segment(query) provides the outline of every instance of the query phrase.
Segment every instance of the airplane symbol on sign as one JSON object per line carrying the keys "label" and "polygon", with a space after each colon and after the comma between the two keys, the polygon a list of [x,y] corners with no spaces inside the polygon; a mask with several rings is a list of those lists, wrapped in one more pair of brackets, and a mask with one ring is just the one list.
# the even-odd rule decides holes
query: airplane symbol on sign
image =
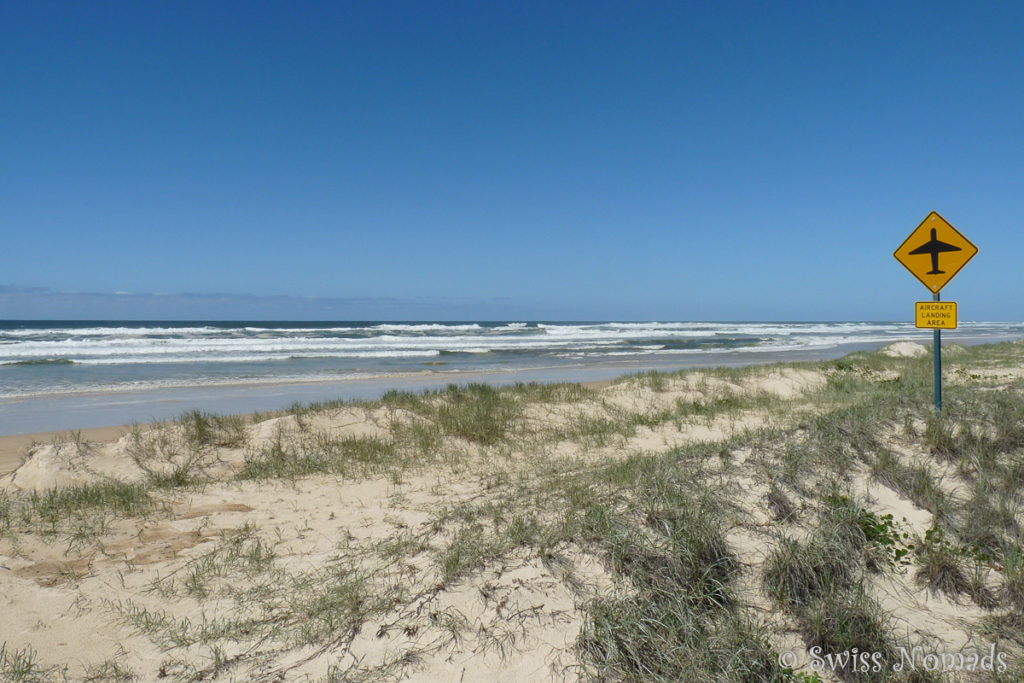
{"label": "airplane symbol on sign", "polygon": [[[978,248],[936,212],[932,211],[911,233],[892,255],[935,295],[978,253]],[[946,254],[942,258],[940,269],[939,254]],[[927,254],[930,259],[921,258]],[[931,270],[926,270],[930,264]]]}
{"label": "airplane symbol on sign", "polygon": [[936,228],[930,229],[930,240],[922,245],[907,253],[910,255],[925,254],[929,254],[931,258],[932,269],[926,274],[943,274],[946,272],[938,269],[938,255],[944,252],[961,251],[961,248],[938,240],[936,236]]}

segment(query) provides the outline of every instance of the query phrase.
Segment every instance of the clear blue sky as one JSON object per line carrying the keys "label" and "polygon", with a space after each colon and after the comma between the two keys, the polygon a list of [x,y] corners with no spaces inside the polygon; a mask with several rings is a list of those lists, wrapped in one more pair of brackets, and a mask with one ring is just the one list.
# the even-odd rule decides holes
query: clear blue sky
{"label": "clear blue sky", "polygon": [[876,2],[48,2],[0,3],[0,317],[146,317],[428,319],[912,319],[913,303],[931,296],[891,255],[929,211],[937,210],[981,249],[943,293],[967,320],[1024,320],[1024,3]]}

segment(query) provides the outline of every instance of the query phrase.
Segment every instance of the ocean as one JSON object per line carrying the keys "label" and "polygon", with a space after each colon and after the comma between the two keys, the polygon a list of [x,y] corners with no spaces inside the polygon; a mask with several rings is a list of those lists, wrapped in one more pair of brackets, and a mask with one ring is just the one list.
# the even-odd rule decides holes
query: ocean
{"label": "ocean", "polygon": [[[173,403],[178,410],[190,394],[197,399],[217,396],[218,386],[240,398],[222,408],[244,410],[271,409],[261,397],[283,400],[282,385],[317,384],[319,390],[292,391],[297,400],[321,400],[327,397],[371,397],[393,386],[417,388],[471,380],[498,381],[606,378],[633,371],[710,365],[737,365],[775,360],[833,357],[858,348],[876,348],[902,339],[929,343],[932,333],[904,322],[590,322],[524,321],[473,322],[117,321],[0,321],[0,414],[18,412],[19,418],[0,418],[0,434],[27,431],[24,416],[39,410],[60,411],[62,405],[80,407],[85,399],[129,406],[147,401]],[[962,322],[957,330],[943,333],[946,341],[966,344],[1024,338],[1024,322]],[[162,415],[165,411],[143,405],[131,418],[142,420]],[[122,419],[126,411],[105,419]]]}

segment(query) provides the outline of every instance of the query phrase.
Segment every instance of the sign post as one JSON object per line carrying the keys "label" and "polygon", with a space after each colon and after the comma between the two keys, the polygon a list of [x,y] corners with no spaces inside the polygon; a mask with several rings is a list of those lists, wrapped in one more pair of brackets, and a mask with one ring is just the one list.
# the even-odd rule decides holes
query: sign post
{"label": "sign post", "polygon": [[940,303],[940,291],[978,251],[977,247],[933,210],[907,238],[894,253],[894,257],[934,294],[932,302],[918,302],[915,318],[916,327],[933,328],[934,378],[934,403],[937,412],[941,412],[942,395],[941,378],[941,328],[956,328],[956,302]]}
{"label": "sign post", "polygon": [[[934,404],[937,412],[941,412],[942,398],[941,354],[941,329],[936,327],[933,332],[934,377],[933,383],[934,389]],[[933,296],[933,301],[937,302],[940,301],[940,295],[937,291]]]}
{"label": "sign post", "polygon": [[940,302],[940,293],[934,293],[932,302],[916,302],[915,311],[915,325],[919,328],[929,328],[934,330],[933,340],[935,371],[934,376],[935,398],[934,398],[937,409],[941,409],[941,329],[955,329],[957,325],[957,307],[956,302]]}

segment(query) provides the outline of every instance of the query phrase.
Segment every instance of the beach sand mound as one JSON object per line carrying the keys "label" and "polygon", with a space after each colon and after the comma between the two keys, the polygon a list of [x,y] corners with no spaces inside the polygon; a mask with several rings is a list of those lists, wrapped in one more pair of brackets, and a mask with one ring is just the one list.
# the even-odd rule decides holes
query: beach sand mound
{"label": "beach sand mound", "polygon": [[953,343],[944,343],[942,346],[942,351],[943,355],[952,357],[964,355],[967,351],[967,348],[959,344]]}
{"label": "beach sand mound", "polygon": [[883,355],[898,358],[914,358],[921,357],[927,354],[928,352],[925,346],[912,342],[903,341],[894,343],[883,347],[879,352]]}
{"label": "beach sand mound", "polygon": [[782,368],[760,376],[755,376],[749,384],[749,389],[755,392],[764,392],[785,399],[793,399],[809,392],[821,389],[826,385],[826,378],[821,372],[791,368]]}
{"label": "beach sand mound", "polygon": [[51,488],[80,486],[108,481],[139,481],[145,473],[127,454],[127,436],[113,442],[100,443],[86,442],[56,442],[32,446],[26,453],[24,463],[14,471],[0,477],[0,490],[14,491],[19,490],[43,491]]}

